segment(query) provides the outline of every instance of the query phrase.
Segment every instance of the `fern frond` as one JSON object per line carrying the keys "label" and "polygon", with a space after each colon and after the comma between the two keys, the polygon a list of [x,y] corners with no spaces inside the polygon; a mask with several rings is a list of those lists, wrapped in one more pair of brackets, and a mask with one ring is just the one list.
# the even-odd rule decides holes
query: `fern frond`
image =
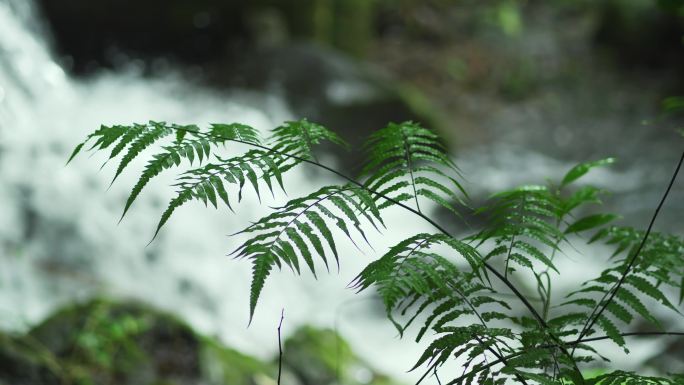
{"label": "fern frond", "polygon": [[161,147],[163,151],[153,155],[146,165],[140,177],[131,192],[126,202],[121,218],[123,218],[144,188],[151,180],[165,170],[174,167],[178,167],[185,158],[191,166],[197,158],[200,164],[211,156],[212,148],[221,145],[228,141],[237,141],[253,144],[260,144],[257,131],[248,126],[240,124],[212,124],[208,130],[202,130],[193,124],[184,126],[151,121],[146,124],[135,124],[128,126],[117,125],[109,127],[103,126],[94,133],[88,136],[85,141],[77,146],[69,159],[70,162],[81,150],[88,141],[96,140],[89,150],[103,150],[114,145],[105,163],[123,154],[122,158],[113,178],[112,184],[129,164],[145,150],[155,143],[175,133],[175,141]]}
{"label": "fern frond", "polygon": [[312,160],[316,159],[313,150],[314,146],[324,141],[328,141],[334,144],[346,147],[347,145],[337,134],[322,126],[304,119],[297,121],[290,121],[274,129],[268,143],[273,151],[284,153],[308,160]]}
{"label": "fern frond", "polygon": [[504,256],[506,263],[507,273],[515,270],[509,267],[509,262],[513,261],[519,265],[534,271],[532,260],[540,262],[547,268],[558,271],[551,260],[539,247],[547,247],[552,250],[556,250],[559,243],[565,239],[563,233],[555,226],[562,214],[558,199],[546,186],[529,185],[495,194],[492,198],[492,203],[479,211],[489,216],[490,224],[486,229],[475,235],[472,239],[481,244],[487,241],[492,241],[494,245],[493,249],[485,256],[487,260],[497,256]]}
{"label": "fern frond", "polygon": [[[487,241],[493,242],[493,246],[485,258],[489,259],[499,256],[505,257],[506,267],[506,274],[515,270],[508,267],[513,262],[531,271],[539,280],[539,275],[535,270],[535,264],[539,263],[546,269],[558,271],[553,264],[553,260],[561,245],[568,242],[566,236],[598,228],[616,219],[617,215],[607,214],[598,214],[586,216],[569,222],[566,218],[574,216],[574,211],[587,204],[600,203],[600,196],[604,191],[593,186],[583,186],[567,196],[567,189],[592,169],[614,163],[614,159],[610,158],[581,164],[572,168],[557,186],[527,185],[500,192],[492,196],[489,204],[477,211],[486,215],[489,220],[489,226],[471,238],[480,245]],[[544,289],[544,285],[540,282],[540,288]]]}
{"label": "fern frond", "polygon": [[[250,320],[253,315],[266,279],[274,265],[281,269],[283,264],[300,274],[300,257],[304,260],[310,271],[315,275],[314,257],[320,257],[327,269],[328,263],[323,243],[333,255],[339,268],[339,257],[333,233],[333,228],[344,233],[353,243],[356,236],[366,238],[361,219],[375,227],[382,222],[378,209],[366,190],[352,185],[343,186],[326,186],[304,197],[291,200],[271,214],[259,220],[240,232],[251,234],[251,238],[238,247],[233,253],[238,258],[252,259],[253,267],[252,286],[250,298]],[[357,234],[352,233],[346,223],[351,223]]]}
{"label": "fern frond", "polygon": [[[350,182],[343,186],[327,186],[301,198],[292,199],[238,233],[249,237],[233,251],[233,256],[251,260],[250,323],[270,271],[286,266],[298,274],[307,269],[316,277],[316,264],[323,263],[328,270],[331,256],[339,269],[338,234],[343,234],[358,248],[361,239],[370,245],[366,231],[384,226],[380,210],[397,204],[436,227],[442,234],[420,233],[401,242],[364,268],[350,285],[360,291],[375,287],[383,301],[387,315],[402,335],[412,323],[421,323],[416,341],[431,333],[434,339],[414,366],[428,368],[419,381],[455,357],[463,364],[464,374],[447,384],[471,384],[504,385],[509,379],[524,384],[585,384],[577,364],[603,358],[588,342],[609,339],[626,350],[624,337],[637,334],[620,332],[619,326],[640,317],[658,325],[649,304],[654,301],[677,312],[669,289],[678,288],[680,304],[684,298],[684,241],[679,237],[650,233],[653,220],[645,233],[629,228],[605,227],[618,216],[596,212],[575,214],[586,205],[599,203],[604,190],[576,183],[592,169],[614,163],[612,158],[575,165],[557,184],[523,186],[493,195],[487,206],[479,211],[489,218],[488,227],[465,240],[455,238],[424,213],[420,206],[426,199],[458,214],[457,205],[466,205],[460,174],[436,134],[411,122],[391,124],[372,135],[365,148],[369,159],[362,171],[365,181],[355,180],[315,160],[315,146],[323,142],[345,145],[333,131],[302,119],[278,126],[264,143],[253,128],[239,124],[214,124],[205,129],[192,125],[182,126],[158,122],[100,127],[75,148],[68,163],[84,149],[107,152],[105,164],[120,157],[112,183],[140,156],[152,148],[158,149],[147,161],[125,204],[122,219],[151,180],[170,168],[187,166],[176,181],[177,192],[158,221],[155,237],[178,208],[193,200],[218,208],[222,203],[232,210],[232,203],[241,202],[245,189],[252,190],[260,200],[265,191],[284,190],[283,175],[300,163],[317,166]],[[611,267],[573,292],[560,305],[551,306],[554,257],[567,244],[590,231],[597,231],[588,243],[600,241],[615,248]],[[681,378],[665,379],[638,376],[628,372],[615,372],[592,380],[591,384],[681,384]],[[513,263],[533,274],[541,310],[508,277]],[[515,315],[486,275],[492,274],[529,310],[529,315]],[[229,141],[250,146],[250,150],[223,156],[219,153]],[[502,273],[489,261],[496,258],[507,264]],[[597,329],[606,333],[602,337],[583,338]]]}
{"label": "fern frond", "polygon": [[[365,146],[368,159],[361,173],[368,177],[364,184],[370,189],[390,197],[399,202],[414,200],[417,210],[421,211],[419,198],[427,199],[459,215],[453,202],[465,204],[462,197],[467,195],[460,182],[448,172],[460,177],[459,172],[437,136],[431,131],[411,122],[397,124],[392,123],[371,135]],[[390,206],[391,202],[385,201],[379,207],[384,208]]]}
{"label": "fern frond", "polygon": [[427,366],[425,373],[419,382],[428,374],[453,358],[462,358],[466,361],[463,365],[464,369],[473,368],[469,373],[448,383],[453,384],[471,383],[476,378],[482,380],[488,378],[491,372],[491,367],[487,363],[485,353],[504,340],[513,340],[514,336],[510,329],[485,327],[480,324],[460,327],[446,327],[441,333],[426,349],[411,370],[414,370],[423,365]]}
{"label": "fern frond", "polygon": [[[648,298],[678,313],[679,311],[666,295],[667,287],[680,289],[680,302],[683,294],[681,283],[684,278],[684,240],[676,236],[651,233],[625,278],[624,283],[615,294],[616,301],[608,302],[609,294],[614,288],[625,268],[636,252],[644,236],[644,232],[627,227],[613,227],[600,229],[589,242],[601,241],[614,247],[615,251],[612,256],[613,266],[603,271],[599,277],[585,282],[582,288],[570,293],[567,297],[575,299],[565,304],[578,304],[578,297],[582,298],[591,293],[602,297],[598,299],[591,299],[594,305],[590,307],[595,309],[605,305],[608,313],[626,325],[630,324],[636,315],[659,327],[658,320],[642,301],[643,298]],[[623,346],[625,340],[615,337],[617,330],[607,330],[606,315],[601,315],[596,322],[616,344]],[[586,316],[592,317],[593,313]]]}
{"label": "fern frond", "polygon": [[78,144],[72,152],[67,162],[67,165],[69,163],[81,152],[85,145],[93,139],[95,139],[95,143],[88,150],[104,150],[120,139],[129,129],[125,126],[121,126],[117,125],[113,126],[106,126],[102,125],[98,130],[88,135],[84,141]]}
{"label": "fern frond", "polygon": [[681,377],[677,378],[677,377],[670,379],[659,377],[642,376],[632,372],[618,371],[613,372],[596,377],[587,381],[587,384],[592,385],[683,385],[684,381]]}
{"label": "fern frond", "polygon": [[[133,136],[124,135],[119,145],[124,145],[114,149],[110,157],[116,156],[115,150],[122,149],[126,146],[126,140],[131,140],[131,144],[127,147],[127,151],[123,156],[112,180],[112,184],[129,164],[142,152],[158,140],[174,133],[173,128],[163,123],[150,122],[150,124],[144,126],[140,133]],[[132,129],[130,132],[134,132]]]}
{"label": "fern frond", "polygon": [[605,158],[597,161],[581,163],[569,170],[564,177],[561,182],[561,188],[572,183],[589,172],[592,168],[607,166],[615,163],[615,158]]}
{"label": "fern frond", "polygon": [[[494,291],[477,279],[482,268],[481,258],[476,249],[461,241],[442,234],[431,234],[421,233],[407,239],[394,246],[381,258],[371,263],[349,284],[360,292],[374,286],[383,300],[388,317],[402,335],[419,314],[429,307],[433,307],[432,313],[427,319],[417,336],[418,341],[431,326],[435,331],[440,330],[448,323],[464,315],[471,315],[479,317],[485,322],[495,318],[499,319],[508,317],[503,313],[495,310],[490,306],[497,304],[508,310],[508,305],[492,296]],[[450,260],[431,250],[441,246],[454,251],[469,264],[471,272],[463,272]],[[395,319],[394,313],[404,314],[411,308],[417,309],[412,317],[403,325]],[[488,312],[478,312],[478,307],[488,305]]]}
{"label": "fern frond", "polygon": [[227,159],[215,156],[217,163],[210,163],[200,168],[190,170],[181,174],[176,185],[178,189],[176,197],[170,201],[157,226],[153,239],[157,236],[159,232],[177,208],[192,200],[200,200],[206,205],[210,204],[218,209],[218,202],[222,201],[231,211],[232,209],[226,184],[237,185],[237,202],[241,201],[244,187],[248,182],[258,196],[259,192],[259,183],[264,183],[271,191],[274,180],[283,188],[282,181],[282,174],[289,170],[288,166],[282,168],[277,165],[285,163],[280,155],[260,150],[249,150],[243,155]]}
{"label": "fern frond", "polygon": [[[680,287],[684,276],[684,239],[675,235],[652,232],[637,257],[632,268],[634,272],[640,273],[655,279],[657,286],[664,284],[669,286]],[[597,232],[589,242],[600,241],[615,248],[612,258],[617,266],[624,265],[635,252],[644,236],[644,232],[633,228],[612,226]],[[680,291],[679,300],[680,305],[684,297],[684,292]]]}

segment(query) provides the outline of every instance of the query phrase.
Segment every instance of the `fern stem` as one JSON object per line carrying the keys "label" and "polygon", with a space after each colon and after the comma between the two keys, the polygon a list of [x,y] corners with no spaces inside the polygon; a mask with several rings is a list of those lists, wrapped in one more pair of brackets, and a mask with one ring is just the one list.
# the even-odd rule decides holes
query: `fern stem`
{"label": "fern stem", "polygon": [[412,162],[410,149],[407,136],[403,128],[402,131],[402,136],[404,140],[404,150],[406,155],[407,165],[410,175],[415,201],[418,212],[422,212],[419,205],[418,195],[416,189],[416,185],[414,175]]}
{"label": "fern stem", "polygon": [[[539,281],[540,283],[538,292],[542,300],[542,316],[545,321],[548,317],[548,314],[550,306],[551,294],[551,287],[552,287],[550,275],[548,273],[548,268],[545,271],[539,274]],[[544,276],[546,280],[546,286],[543,285],[541,279]]]}
{"label": "fern stem", "polygon": [[[638,247],[631,257],[627,266],[621,275],[620,279],[608,293],[610,293],[607,300],[599,302],[585,324],[576,341],[581,340],[591,329],[608,306],[614,299],[618,291],[621,287],[646,243],[650,234],[656,219],[669,194],[684,161],[684,152],[682,152],[680,159],[668,185],[666,190],[657,206],[642,240]],[[574,354],[575,349],[574,347],[571,354]]]}
{"label": "fern stem", "polygon": [[[547,286],[544,291],[545,291],[545,295],[543,299],[543,305],[542,312],[543,318],[545,321],[548,317],[548,314],[550,306],[551,296],[551,282],[550,277],[548,273],[550,267],[548,267],[539,275],[545,275],[547,282]],[[551,263],[554,260],[556,253],[563,238],[562,236],[557,236],[555,246],[552,251],[550,259]],[[561,214],[561,216],[557,218],[555,225],[556,229],[560,229],[560,225],[565,214]]]}
{"label": "fern stem", "polygon": [[[477,339],[481,346],[483,346],[489,351],[506,366],[508,366],[508,360],[504,356],[499,346],[495,343],[494,348],[487,346],[476,334],[475,338]],[[451,287],[463,300],[471,309],[485,328],[489,328],[484,320],[470,300],[456,287]],[[524,385],[528,385],[525,379],[516,373],[515,375],[518,380]],[[499,342],[499,340],[494,337],[495,342]],[[505,342],[504,345],[509,346]]]}
{"label": "fern stem", "polygon": [[[509,268],[509,263],[512,253],[516,237],[515,232],[511,237],[511,239],[505,263],[504,275],[507,279]],[[521,204],[518,210],[519,211],[518,216],[519,220],[518,227],[521,227],[522,223],[522,219],[520,218],[523,214],[523,209],[525,205],[525,199],[526,195],[524,193],[521,197]]]}
{"label": "fern stem", "polygon": [[438,375],[436,367],[434,369],[434,375],[437,381],[438,385],[442,385],[441,381]]}
{"label": "fern stem", "polygon": [[[504,362],[504,360],[509,360],[518,357],[527,353],[527,350],[522,350],[512,353],[488,364],[478,368],[473,369],[469,372],[466,373],[445,385],[453,385],[462,381],[468,377],[490,368],[496,365]],[[633,336],[684,336],[684,332],[660,332],[654,331],[652,332],[634,332],[620,333],[620,335],[624,337]],[[607,336],[594,337],[573,341],[563,342],[568,345],[576,345],[588,342],[600,341],[601,340],[611,339],[611,337]],[[552,349],[557,347],[557,345],[545,345],[541,346],[538,346],[539,349]]]}
{"label": "fern stem", "polygon": [[[301,215],[309,211],[313,207],[324,201],[334,195],[342,192],[347,189],[339,189],[341,190],[334,191],[318,199],[314,202],[310,204],[299,212],[294,218],[290,219],[288,223],[280,230],[275,238],[268,244],[267,249],[271,252],[275,244],[290,226],[298,220]],[[339,260],[337,266],[339,272]],[[239,249],[232,253],[232,254],[236,253]]]}
{"label": "fern stem", "polygon": [[[663,332],[653,331],[651,332],[633,332],[619,333],[619,335],[623,337],[636,336],[684,336],[684,332]],[[605,336],[593,337],[575,341],[567,342],[568,345],[577,345],[583,343],[604,340],[612,338],[606,335]]]}

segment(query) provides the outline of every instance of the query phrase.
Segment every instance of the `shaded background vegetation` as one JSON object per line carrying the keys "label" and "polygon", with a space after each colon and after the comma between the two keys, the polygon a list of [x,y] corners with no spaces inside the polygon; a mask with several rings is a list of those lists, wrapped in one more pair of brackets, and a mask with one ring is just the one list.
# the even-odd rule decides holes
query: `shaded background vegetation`
{"label": "shaded background vegetation", "polygon": [[105,68],[118,69],[134,66],[149,77],[171,68],[182,68],[185,76],[205,86],[221,89],[241,88],[282,95],[296,116],[304,116],[341,131],[352,145],[388,121],[418,120],[445,133],[456,149],[490,144],[499,140],[565,160],[617,155],[627,168],[642,152],[667,164],[674,156],[657,150],[672,143],[674,123],[661,124],[663,99],[684,93],[684,66],[682,2],[677,0],[543,1],[504,0],[488,1],[415,0],[197,1],[103,1],[96,4],[77,0],[60,1],[41,0],[41,4],[54,36],[56,49],[65,68],[79,76],[89,76]]}

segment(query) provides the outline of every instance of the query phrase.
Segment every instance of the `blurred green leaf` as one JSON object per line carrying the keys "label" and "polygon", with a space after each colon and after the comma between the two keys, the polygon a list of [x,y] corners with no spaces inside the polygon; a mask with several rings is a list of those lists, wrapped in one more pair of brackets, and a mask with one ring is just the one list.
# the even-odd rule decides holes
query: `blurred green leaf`
{"label": "blurred green leaf", "polygon": [[561,183],[561,187],[565,186],[573,182],[578,179],[584,175],[593,168],[597,167],[610,165],[615,163],[615,158],[609,157],[611,158],[607,158],[591,162],[581,163],[571,169],[564,177]]}
{"label": "blurred green leaf", "polygon": [[613,214],[595,214],[580,219],[574,223],[569,226],[565,231],[566,234],[576,233],[584,231],[601,226],[614,220],[620,217]]}
{"label": "blurred green leaf", "polygon": [[684,112],[684,97],[669,97],[664,99],[662,103],[662,109],[664,113],[669,114],[681,112]]}

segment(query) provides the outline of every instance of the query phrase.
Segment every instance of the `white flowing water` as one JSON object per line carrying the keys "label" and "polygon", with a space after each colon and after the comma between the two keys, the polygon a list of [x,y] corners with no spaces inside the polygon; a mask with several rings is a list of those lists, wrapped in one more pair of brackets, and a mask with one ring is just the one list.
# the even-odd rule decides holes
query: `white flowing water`
{"label": "white flowing water", "polygon": [[[108,190],[111,167],[98,171],[101,158],[82,156],[66,167],[65,162],[72,148],[100,124],[124,124],[154,120],[180,123],[243,122],[265,131],[292,117],[284,101],[276,97],[239,91],[216,93],[191,84],[174,72],[151,79],[141,77],[134,66],[123,72],[105,72],[84,82],[69,77],[55,61],[29,0],[0,0],[0,267],[0,329],[23,331],[66,303],[99,295],[139,299],[177,314],[203,333],[215,335],[230,346],[266,359],[277,350],[276,328],[281,308],[285,308],[285,334],[303,323],[332,327],[336,325],[358,351],[380,370],[408,379],[406,372],[418,355],[418,349],[410,340],[400,341],[389,323],[366,307],[373,301],[353,302],[360,298],[345,286],[376,253],[369,249],[363,256],[350,244],[343,244],[341,273],[321,274],[318,282],[309,277],[295,278],[290,271],[276,272],[268,280],[253,323],[247,328],[250,267],[248,261],[235,261],[226,256],[237,243],[226,236],[268,212],[268,208],[252,200],[244,201],[235,216],[225,209],[215,212],[194,204],[180,210],[156,241],[147,247],[157,221],[173,191],[168,177],[150,185],[125,220],[117,225],[122,206],[142,161]],[[313,186],[335,180],[318,177],[314,180],[303,170],[290,173],[285,181],[291,197],[309,191]],[[378,250],[400,239],[401,230],[391,237],[375,235]],[[416,224],[411,230],[428,230],[427,226]]]}
{"label": "white flowing water", "polygon": [[[199,330],[218,337],[227,344],[260,357],[270,357],[278,347],[275,332],[281,308],[285,308],[285,331],[305,323],[333,327],[336,323],[358,352],[381,370],[408,381],[418,377],[406,374],[421,350],[410,338],[400,341],[391,325],[384,319],[377,303],[355,295],[345,286],[366,263],[407,234],[419,231],[433,231],[425,224],[412,221],[410,226],[392,227],[384,235],[374,234],[375,249],[361,254],[350,244],[343,244],[341,272],[320,275],[317,282],[307,275],[295,279],[290,271],[275,272],[267,282],[253,324],[247,329],[250,267],[247,261],[234,261],[225,256],[237,242],[226,236],[267,212],[267,207],[248,199],[233,216],[228,210],[212,211],[195,204],[179,210],[156,241],[146,248],[158,218],[173,192],[166,177],[149,186],[122,224],[116,223],[141,161],[107,191],[112,166],[98,172],[100,158],[82,156],[67,167],[63,165],[73,147],[100,124],[123,124],[155,120],[179,123],[242,122],[266,130],[292,117],[285,102],[277,97],[240,91],[219,93],[196,86],[174,71],[152,78],[143,78],[133,65],[124,72],[105,72],[88,80],[76,80],[67,75],[54,59],[41,24],[28,0],[0,0],[0,267],[0,329],[25,330],[65,303],[100,295],[139,299],[177,314]],[[524,177],[540,181],[571,166],[532,154],[521,156],[498,149],[497,155],[470,153],[461,164],[473,183],[490,189],[510,186],[521,173],[511,174],[505,170],[525,169]],[[286,182],[290,196],[296,196],[318,185],[335,180],[319,176],[314,179],[303,169],[287,175]],[[616,180],[634,180],[639,176],[604,172],[595,176],[595,181],[617,188]],[[388,212],[386,223],[407,223],[401,212]],[[587,276],[573,277],[574,284]],[[620,188],[631,189],[628,182]]]}

